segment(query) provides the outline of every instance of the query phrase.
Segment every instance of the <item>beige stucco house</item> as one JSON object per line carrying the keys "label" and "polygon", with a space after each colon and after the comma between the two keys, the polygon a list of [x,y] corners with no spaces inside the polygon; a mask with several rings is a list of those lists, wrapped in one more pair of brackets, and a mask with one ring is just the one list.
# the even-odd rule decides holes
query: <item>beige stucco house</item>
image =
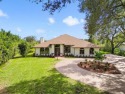
{"label": "beige stucco house", "polygon": [[46,56],[44,55],[48,56],[52,55],[53,56],[63,56],[67,55],[78,56],[94,56],[95,52],[94,54],[95,51],[99,51],[100,47],[97,45],[91,43],[82,39],[79,39],[75,37],[65,34],[64,35],[60,35],[60,36],[50,40],[46,42],[45,43],[43,38],[42,37],[40,44],[39,44],[35,46],[34,45],[35,51],[35,56]]}

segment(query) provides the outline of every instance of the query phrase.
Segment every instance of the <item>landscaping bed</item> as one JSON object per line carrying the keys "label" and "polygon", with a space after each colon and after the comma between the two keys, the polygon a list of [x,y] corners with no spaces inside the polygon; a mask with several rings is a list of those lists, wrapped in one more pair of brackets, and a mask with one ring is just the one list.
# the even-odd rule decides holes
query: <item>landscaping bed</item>
{"label": "landscaping bed", "polygon": [[93,60],[94,61],[89,61],[85,60],[84,62],[79,62],[78,65],[79,67],[84,69],[90,71],[98,73],[102,73],[113,74],[121,74],[119,70],[114,66],[114,64],[106,62],[99,61]]}

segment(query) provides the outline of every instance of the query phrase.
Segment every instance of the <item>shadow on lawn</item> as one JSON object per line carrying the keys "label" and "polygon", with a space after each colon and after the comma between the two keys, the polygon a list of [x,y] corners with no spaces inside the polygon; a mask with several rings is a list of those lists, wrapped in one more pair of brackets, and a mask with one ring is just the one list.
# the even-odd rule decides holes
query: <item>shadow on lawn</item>
{"label": "shadow on lawn", "polygon": [[65,77],[62,75],[58,73],[57,73],[55,69],[54,69],[50,71],[51,75],[46,77],[42,77],[41,79],[32,80],[28,81],[23,81],[21,82],[5,88],[1,90],[0,89],[0,94],[108,94],[103,92],[101,93],[99,93],[99,91],[97,89],[87,85],[84,85],[78,82],[73,84],[72,84],[68,81],[67,81],[66,77]]}

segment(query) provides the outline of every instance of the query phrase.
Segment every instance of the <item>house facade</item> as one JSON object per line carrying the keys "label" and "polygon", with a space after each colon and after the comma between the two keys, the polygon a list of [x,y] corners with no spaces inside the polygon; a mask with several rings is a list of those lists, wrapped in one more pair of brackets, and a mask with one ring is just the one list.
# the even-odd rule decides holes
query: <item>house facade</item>
{"label": "house facade", "polygon": [[97,45],[91,43],[87,41],[80,39],[74,37],[66,34],[65,34],[63,35],[62,35],[53,39],[50,40],[46,42],[45,43],[43,38],[42,37],[40,44],[39,44],[35,46],[34,45],[35,51],[35,56],[51,56],[49,55],[54,56],[65,56],[69,55],[74,56],[88,56],[86,57],[92,56],[90,57],[94,56],[95,52],[95,51],[99,51],[100,47]]}

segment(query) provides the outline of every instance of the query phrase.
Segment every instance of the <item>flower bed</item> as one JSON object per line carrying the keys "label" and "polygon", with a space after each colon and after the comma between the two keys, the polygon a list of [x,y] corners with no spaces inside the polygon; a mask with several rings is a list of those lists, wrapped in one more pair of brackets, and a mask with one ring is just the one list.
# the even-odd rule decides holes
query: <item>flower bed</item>
{"label": "flower bed", "polygon": [[88,61],[86,60],[83,62],[78,63],[78,65],[79,67],[84,69],[90,71],[98,73],[102,73],[115,74],[120,74],[120,71],[114,66],[115,65],[107,62],[104,62],[106,63],[99,61],[94,61],[96,60],[92,61]]}

